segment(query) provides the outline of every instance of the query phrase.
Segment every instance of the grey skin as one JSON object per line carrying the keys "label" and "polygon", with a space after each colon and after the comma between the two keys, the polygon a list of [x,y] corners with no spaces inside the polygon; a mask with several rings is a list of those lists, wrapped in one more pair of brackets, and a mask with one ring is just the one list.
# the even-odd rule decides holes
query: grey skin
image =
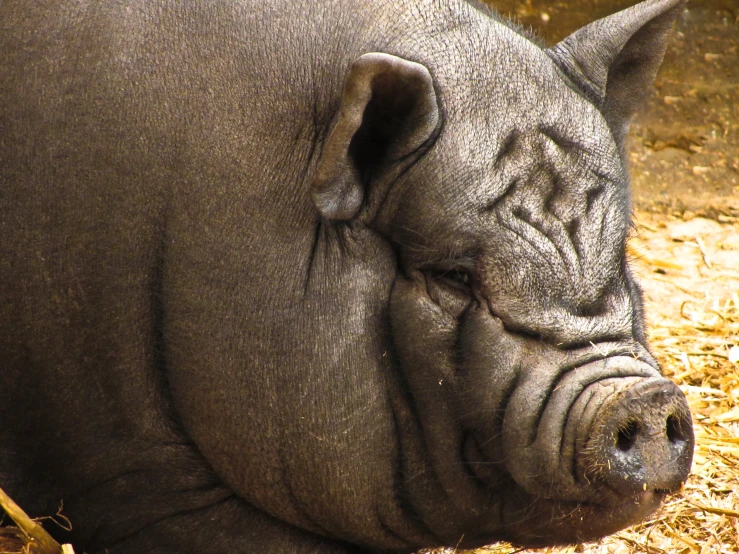
{"label": "grey skin", "polygon": [[58,537],[91,553],[305,553],[406,552],[433,545],[472,546],[504,539],[521,544],[566,543],[599,537],[642,519],[687,478],[693,447],[690,413],[681,392],[662,376],[647,348],[640,295],[623,252],[630,219],[624,140],[630,118],[651,84],[682,0],[651,0],[592,24],[547,51],[483,7],[461,1],[181,2],[46,2],[6,0],[0,5],[0,364],[0,485],[35,516],[54,514],[61,503],[74,528]]}

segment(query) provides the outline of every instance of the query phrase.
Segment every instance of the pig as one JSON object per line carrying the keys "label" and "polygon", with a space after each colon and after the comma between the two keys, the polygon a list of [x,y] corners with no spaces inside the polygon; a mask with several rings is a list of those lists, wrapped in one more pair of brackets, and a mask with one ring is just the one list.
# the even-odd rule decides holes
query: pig
{"label": "pig", "polygon": [[550,49],[474,0],[394,0],[296,2],[135,0],[120,2],[6,0],[0,7],[0,203],[3,265],[0,280],[0,485],[35,517],[63,511],[72,530],[50,529],[83,553],[312,553],[409,552],[435,546],[471,547],[504,540],[527,546],[572,543],[602,537],[644,518],[687,480],[694,443],[690,412],[681,391],[664,377],[648,348],[641,295],[624,250],[631,218],[625,140],[630,120],[651,86],[683,0],[648,0],[582,28]]}

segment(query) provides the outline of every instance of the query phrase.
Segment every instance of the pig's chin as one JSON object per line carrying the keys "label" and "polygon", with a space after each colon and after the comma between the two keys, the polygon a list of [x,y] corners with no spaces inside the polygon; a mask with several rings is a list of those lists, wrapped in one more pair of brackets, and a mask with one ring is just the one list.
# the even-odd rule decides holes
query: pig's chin
{"label": "pig's chin", "polygon": [[518,545],[530,547],[577,543],[598,539],[641,521],[658,509],[666,495],[660,492],[647,491],[617,503],[601,504],[589,502],[578,502],[537,498],[519,490],[519,493],[510,492],[511,498],[506,499],[502,508],[503,527],[506,531],[505,540]]}
{"label": "pig's chin", "polygon": [[484,463],[484,458],[479,449],[471,446],[475,441],[468,441],[464,462],[470,472],[481,486],[496,490],[496,496],[502,500],[499,506],[500,529],[504,530],[502,535],[498,533],[462,542],[467,549],[495,541],[505,540],[520,546],[534,547],[570,544],[599,539],[643,520],[658,509],[667,493],[647,490],[631,496],[620,496],[604,489],[601,494],[593,493],[588,501],[546,497],[526,490],[514,481],[510,475],[504,476],[486,471],[492,464]]}
{"label": "pig's chin", "polygon": [[651,490],[623,496],[596,485],[588,500],[546,497],[544,492],[527,491],[506,472],[497,473],[489,468],[496,466],[487,461],[474,440],[467,440],[462,462],[472,478],[481,487],[494,491],[494,497],[499,499],[495,512],[498,519],[497,530],[476,537],[473,532],[467,533],[461,545],[467,548],[473,548],[501,540],[505,540],[520,546],[534,547],[570,544],[599,539],[643,520],[659,508],[667,493]]}

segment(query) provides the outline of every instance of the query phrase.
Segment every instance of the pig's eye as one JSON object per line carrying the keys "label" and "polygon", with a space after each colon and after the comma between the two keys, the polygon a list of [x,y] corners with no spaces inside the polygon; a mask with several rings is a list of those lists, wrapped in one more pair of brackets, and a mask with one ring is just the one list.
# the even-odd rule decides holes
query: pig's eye
{"label": "pig's eye", "polygon": [[457,269],[453,269],[448,272],[445,276],[446,279],[451,281],[458,285],[464,286],[466,288],[470,287],[471,282],[470,275],[466,271],[462,271]]}
{"label": "pig's eye", "polygon": [[458,318],[464,313],[471,302],[473,297],[471,288],[473,284],[472,274],[463,268],[445,267],[426,268],[424,272],[427,293],[432,300],[453,317]]}
{"label": "pig's eye", "polygon": [[430,272],[434,279],[462,291],[467,292],[471,285],[471,278],[469,273],[463,269],[457,268],[444,268],[442,269],[434,269]]}

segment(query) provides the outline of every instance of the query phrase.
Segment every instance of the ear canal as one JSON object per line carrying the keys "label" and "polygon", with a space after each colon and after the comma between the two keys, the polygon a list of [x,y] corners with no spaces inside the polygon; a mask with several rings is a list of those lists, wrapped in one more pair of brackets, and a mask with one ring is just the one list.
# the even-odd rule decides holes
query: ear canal
{"label": "ear canal", "polygon": [[621,143],[628,130],[631,118],[645,98],[662,61],[672,25],[688,0],[647,0],[630,8],[594,22],[578,30],[546,52],[555,63],[602,112],[617,142]]}
{"label": "ear canal", "polygon": [[345,82],[339,111],[332,129],[323,148],[311,191],[314,204],[324,218],[332,220],[348,220],[356,215],[364,200],[368,177],[376,178],[391,165],[418,150],[433,134],[439,122],[438,103],[431,76],[427,68],[423,65],[384,53],[369,53],[360,57],[352,64]]}

